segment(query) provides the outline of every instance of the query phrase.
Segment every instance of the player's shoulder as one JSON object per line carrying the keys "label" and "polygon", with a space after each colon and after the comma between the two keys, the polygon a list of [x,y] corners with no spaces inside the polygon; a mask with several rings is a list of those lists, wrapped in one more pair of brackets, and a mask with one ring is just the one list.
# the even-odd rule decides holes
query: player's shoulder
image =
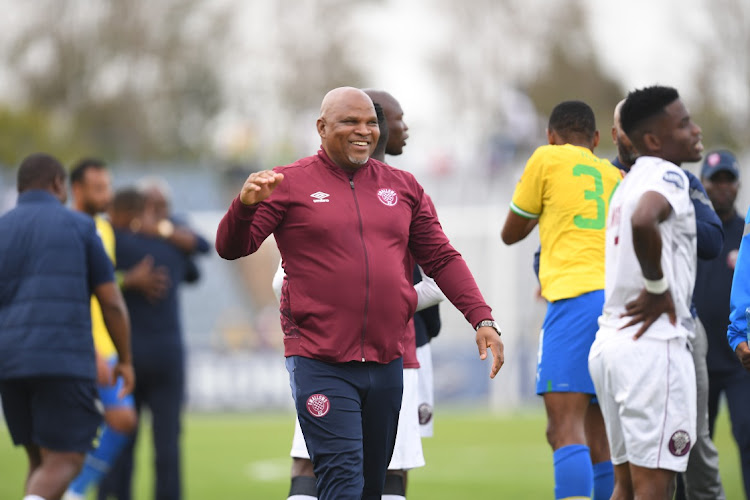
{"label": "player's shoulder", "polygon": [[662,170],[654,172],[661,181],[671,185],[676,189],[682,191],[687,191],[691,183],[689,177],[683,169],[669,162],[665,162],[661,164]]}
{"label": "player's shoulder", "polygon": [[401,168],[387,164],[375,159],[370,159],[369,167],[373,172],[373,178],[378,179],[383,181],[394,182],[398,184],[402,184],[411,188],[416,188],[419,184],[415,176],[410,172]]}
{"label": "player's shoulder", "polygon": [[61,217],[69,219],[75,224],[81,227],[86,230],[96,230],[96,224],[93,218],[87,214],[71,209],[65,207],[61,207],[60,213]]}
{"label": "player's shoulder", "polygon": [[304,171],[309,168],[314,167],[320,162],[318,156],[309,156],[300,159],[290,164],[279,166],[274,167],[272,170],[279,173],[283,173],[284,175],[288,175]]}

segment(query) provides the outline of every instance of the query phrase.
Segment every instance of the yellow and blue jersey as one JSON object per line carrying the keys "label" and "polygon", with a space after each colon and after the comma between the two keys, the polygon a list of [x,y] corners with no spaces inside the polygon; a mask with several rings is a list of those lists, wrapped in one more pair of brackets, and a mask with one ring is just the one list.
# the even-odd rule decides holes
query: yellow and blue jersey
{"label": "yellow and blue jersey", "polygon": [[538,219],[541,248],[539,276],[543,296],[549,301],[575,297],[588,292],[605,288],[605,230],[610,198],[622,178],[622,173],[607,160],[597,157],[588,148],[567,144],[563,146],[551,145],[540,146],[530,158],[516,187],[510,207],[513,212],[525,218]]}
{"label": "yellow and blue jersey", "polygon": [[[106,327],[98,300],[92,294],[91,301],[91,311],[92,331],[95,349],[98,354],[106,359],[116,356],[117,352]],[[105,250],[114,265],[115,261],[115,238],[113,229],[110,223],[102,217],[97,215],[94,218],[96,225],[97,232],[102,241]]]}

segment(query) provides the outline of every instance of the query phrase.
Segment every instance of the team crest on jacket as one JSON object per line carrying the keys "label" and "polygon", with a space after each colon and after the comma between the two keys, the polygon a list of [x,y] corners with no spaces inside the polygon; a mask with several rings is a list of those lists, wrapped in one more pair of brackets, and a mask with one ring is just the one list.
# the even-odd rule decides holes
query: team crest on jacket
{"label": "team crest on jacket", "polygon": [[689,434],[685,431],[681,430],[677,430],[671,437],[669,443],[669,449],[671,453],[675,456],[682,456],[686,455],[689,451],[691,447],[691,443]]}
{"label": "team crest on jacket", "polygon": [[383,189],[378,190],[377,194],[378,198],[384,205],[389,206],[393,206],[398,202],[397,194],[394,190],[386,188],[381,188]]}
{"label": "team crest on jacket", "polygon": [[324,395],[320,394],[313,394],[307,399],[306,406],[309,413],[315,417],[323,417],[329,412],[330,408],[330,402],[328,398]]}

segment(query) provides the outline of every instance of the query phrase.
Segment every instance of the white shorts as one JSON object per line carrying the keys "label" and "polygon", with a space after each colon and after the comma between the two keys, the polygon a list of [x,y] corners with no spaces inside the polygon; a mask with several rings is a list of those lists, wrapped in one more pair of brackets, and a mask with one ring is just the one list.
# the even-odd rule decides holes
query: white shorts
{"label": "white shorts", "polygon": [[[417,408],[417,369],[404,369],[403,382],[403,394],[395,445],[393,455],[388,470],[404,470],[425,466],[422,449]],[[295,428],[290,457],[308,459],[310,458],[301,428],[298,419],[295,419]]]}
{"label": "white shorts", "polygon": [[433,432],[434,390],[433,369],[431,347],[429,343],[417,348],[417,356],[420,366],[418,370],[418,412],[421,436],[424,437],[433,437]]}
{"label": "white shorts", "polygon": [[628,462],[641,467],[684,472],[687,467],[689,452],[696,439],[696,388],[695,369],[686,339],[676,338],[665,340],[648,338],[648,332],[635,342],[630,334],[609,332],[602,338],[601,329],[590,351],[589,368],[605,423],[613,464],[618,465]]}

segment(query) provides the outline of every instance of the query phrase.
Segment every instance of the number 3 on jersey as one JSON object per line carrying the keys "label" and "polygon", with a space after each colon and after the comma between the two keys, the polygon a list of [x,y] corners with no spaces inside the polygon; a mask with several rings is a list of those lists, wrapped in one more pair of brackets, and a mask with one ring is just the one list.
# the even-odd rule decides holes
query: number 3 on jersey
{"label": "number 3 on jersey", "polygon": [[600,230],[605,228],[606,218],[606,204],[602,196],[604,192],[603,182],[601,173],[594,167],[588,165],[578,164],[573,169],[573,175],[577,177],[582,175],[592,177],[594,181],[594,190],[586,190],[583,192],[585,199],[593,201],[596,205],[596,218],[587,218],[580,214],[574,215],[574,225],[579,228],[586,229]]}

